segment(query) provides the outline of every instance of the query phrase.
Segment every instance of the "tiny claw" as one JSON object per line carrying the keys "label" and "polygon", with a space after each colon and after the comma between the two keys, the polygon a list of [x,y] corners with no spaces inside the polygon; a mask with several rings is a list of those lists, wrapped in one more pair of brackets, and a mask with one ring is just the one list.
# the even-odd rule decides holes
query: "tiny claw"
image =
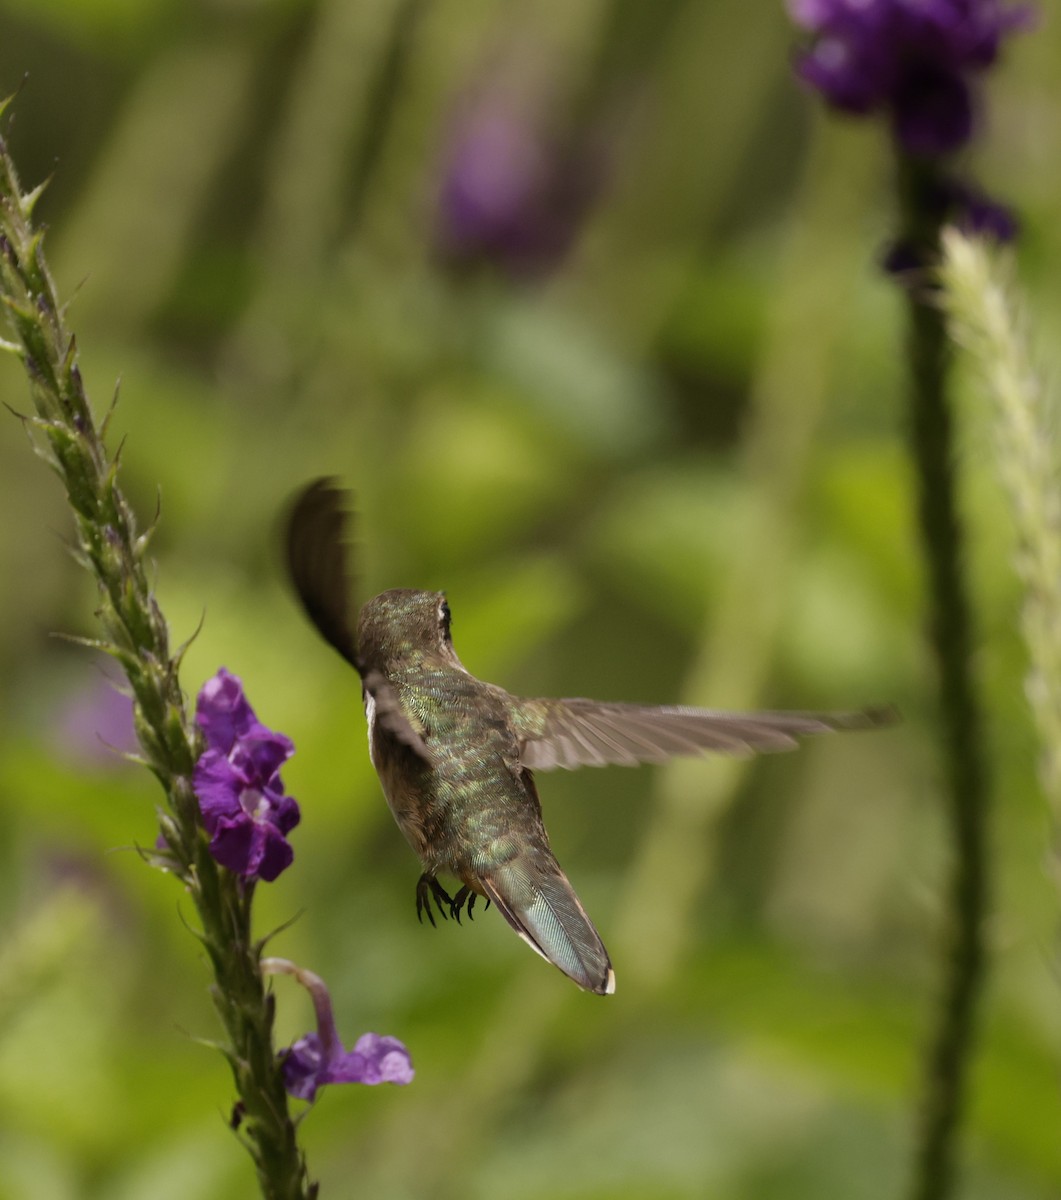
{"label": "tiny claw", "polygon": [[452,899],[438,881],[425,873],[417,882],[416,899],[418,920],[422,923],[422,917],[425,912],[432,926],[437,927],[431,907],[431,899],[433,895],[437,908],[443,919],[447,918],[447,908],[452,908]]}
{"label": "tiny claw", "polygon": [[436,927],[436,923],[429,904],[424,904],[418,894],[416,907],[418,922],[423,924],[423,915],[425,911],[432,927]]}
{"label": "tiny claw", "polygon": [[[462,886],[453,899],[451,907],[451,915],[460,923],[461,908],[465,908],[469,921],[474,919],[474,907],[479,894],[467,886]],[[488,907],[490,899],[485,899]]]}
{"label": "tiny claw", "polygon": [[445,920],[447,915],[446,911],[447,907],[452,908],[453,901],[443,887],[438,883],[437,879],[431,879],[430,883],[430,887],[439,911]]}
{"label": "tiny claw", "polygon": [[416,909],[418,922],[422,924],[425,911],[432,928],[437,926],[430,906],[429,883],[426,875],[419,878],[416,889]]}
{"label": "tiny claw", "polygon": [[462,886],[456,894],[451,905],[451,915],[456,919],[458,924],[461,923],[460,918],[461,910],[465,903],[469,903],[469,917],[470,915],[470,906],[469,895],[474,900],[474,893],[466,886]]}

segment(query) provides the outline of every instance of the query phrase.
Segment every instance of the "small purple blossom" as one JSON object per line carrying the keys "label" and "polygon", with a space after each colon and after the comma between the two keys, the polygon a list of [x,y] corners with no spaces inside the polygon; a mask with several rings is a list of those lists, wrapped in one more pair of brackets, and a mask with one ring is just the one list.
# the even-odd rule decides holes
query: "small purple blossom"
{"label": "small purple blossom", "polygon": [[[947,176],[927,180],[920,193],[920,208],[936,228],[950,223],[965,233],[1004,243],[1014,239],[1018,231],[1017,218],[1009,208],[989,197],[975,186]],[[930,267],[936,258],[932,249],[908,239],[902,239],[892,244],[883,255],[882,266],[891,274],[899,276],[918,273]]]}
{"label": "small purple blossom", "polygon": [[336,1028],[330,996],[327,987],[319,976],[284,959],[270,958],[261,962],[265,973],[290,973],[310,992],[317,1020],[317,1032],[306,1034],[281,1054],[285,1086],[289,1093],[297,1098],[313,1101],[319,1088],[328,1083],[358,1083],[373,1085],[384,1082],[407,1084],[415,1077],[410,1056],[402,1042],[395,1038],[371,1033],[364,1033],[349,1051],[344,1049]]}
{"label": "small purple blossom", "polygon": [[208,745],[196,764],[193,783],[206,830],[211,836],[210,850],[217,862],[243,877],[272,881],[293,861],[293,852],[285,837],[300,821],[298,803],[285,794],[278,770],[294,751],[293,743],[286,736],[272,731],[259,722],[244,694],[240,680],[223,668],[202,687],[197,700],[196,719]]}
{"label": "small purple blossom", "polygon": [[1031,8],[1008,5],[1005,0],[788,0],[792,19],[810,33],[810,44],[798,59],[797,72],[835,107],[857,115],[886,109],[898,140],[908,152],[920,157],[937,157],[960,149],[971,137],[975,122],[975,98],[971,78],[994,63],[1003,37],[1030,24]]}
{"label": "small purple blossom", "polygon": [[1011,209],[971,186],[954,182],[952,186],[952,220],[964,233],[987,237],[1001,243],[1012,241],[1017,235],[1019,227],[1017,218]]}
{"label": "small purple blossom", "polygon": [[283,1064],[285,1086],[290,1094],[298,1098],[313,1101],[319,1087],[329,1083],[358,1083],[373,1085],[385,1082],[404,1084],[411,1082],[414,1073],[408,1052],[398,1039],[369,1032],[362,1035],[350,1051],[345,1051],[337,1040],[335,1053],[326,1056],[319,1034],[310,1033],[296,1041],[287,1052]]}

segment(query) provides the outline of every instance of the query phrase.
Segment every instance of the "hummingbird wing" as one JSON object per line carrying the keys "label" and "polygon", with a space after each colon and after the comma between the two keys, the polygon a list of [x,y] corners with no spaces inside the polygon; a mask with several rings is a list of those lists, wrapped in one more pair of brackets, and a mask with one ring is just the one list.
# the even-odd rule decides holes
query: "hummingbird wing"
{"label": "hummingbird wing", "polygon": [[319,478],[298,493],[289,513],[286,532],[286,558],[289,575],[302,606],[322,637],[361,674],[364,691],[374,700],[376,720],[394,736],[430,762],[432,757],[420,733],[409,720],[394,689],[379,671],[364,671],[358,651],[355,625],[351,618],[351,591],[347,549],[350,497],[334,478]]}
{"label": "hummingbird wing", "polygon": [[374,719],[398,740],[413,750],[428,763],[433,764],[435,759],[422,734],[415,726],[403,707],[397,692],[385,677],[378,670],[363,674],[362,683],[365,693],[371,696],[374,703]]}
{"label": "hummingbird wing", "polygon": [[346,535],[349,521],[348,494],[333,478],[319,478],[300,492],[290,510],[286,533],[286,558],[289,575],[304,609],[323,638],[360,672],[355,629],[350,613],[350,584],[347,567]]}
{"label": "hummingbird wing", "polygon": [[708,751],[736,755],[793,749],[802,736],[830,731],[868,729],[895,721],[893,709],[873,709],[843,713],[765,712],[738,713],[681,706],[648,706],[577,699],[538,699],[517,701],[516,725],[521,741],[520,761],[532,770],[573,769],[583,766],[632,765],[644,762],[659,763],[676,756],[695,755]]}

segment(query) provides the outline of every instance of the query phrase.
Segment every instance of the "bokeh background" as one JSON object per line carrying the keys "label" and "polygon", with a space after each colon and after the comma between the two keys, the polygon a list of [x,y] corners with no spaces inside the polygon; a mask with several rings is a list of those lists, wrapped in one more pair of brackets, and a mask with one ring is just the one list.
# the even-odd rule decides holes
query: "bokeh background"
{"label": "bokeh background", "polygon": [[[293,869],[259,893],[259,927],[274,949],[328,978],[345,1038],[371,1028],[406,1040],[419,1072],[411,1088],[331,1088],[301,1127],[324,1196],[765,1200],[901,1196],[910,1168],[922,1049],[935,1016],[947,859],[903,403],[900,300],[877,265],[892,218],[888,142],[878,127],[829,119],[791,80],[792,33],[780,3],[595,0],[4,0],[0,5],[0,92],[22,87],[8,135],[26,184],[53,177],[39,210],[98,413],[122,381],[110,440],[123,443],[123,482],[146,522],[158,504],[157,595],[181,644],[188,697],[222,663],[242,677],[261,717],[298,744],[284,778],[303,806]],[[232,1095],[207,992],[208,973],[178,887],[135,853],[154,839],[155,782],[119,757],[128,718],[95,656],[52,635],[93,635],[93,588],[66,552],[71,529],[59,488],[12,418],[0,421],[0,1196],[32,1200],[253,1197],[251,1164],[225,1125]],[[540,778],[553,843],[613,954],[619,990],[607,1000],[585,995],[527,951],[495,912],[433,930],[414,920],[416,863],[389,818],[367,758],[357,682],[297,612],[278,569],[278,516],[296,486],[330,472],[357,490],[362,592],[412,585],[448,590],[458,650],[471,671],[521,692],[733,707],[843,708],[890,700],[905,714],[898,729],[820,740],[791,755]],[[1024,701],[1011,535],[975,388],[962,398],[962,474],[994,790],[992,963],[966,1126],[964,1197],[1031,1200],[1061,1195],[1061,1041],[1057,874]],[[1037,32],[1013,40],[995,77],[976,174],[1023,218],[1019,265],[1046,356],[1061,313],[1061,45],[1050,12]],[[306,996],[278,980],[279,1038],[291,1041],[312,1023]],[[0,397],[15,410],[28,407],[17,362],[0,360]]]}

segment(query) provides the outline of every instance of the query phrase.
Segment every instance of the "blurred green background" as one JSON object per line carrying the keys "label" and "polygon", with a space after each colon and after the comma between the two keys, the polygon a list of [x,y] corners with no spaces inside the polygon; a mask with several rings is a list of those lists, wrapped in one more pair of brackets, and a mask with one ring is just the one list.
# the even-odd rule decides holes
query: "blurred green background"
{"label": "blurred green background", "polygon": [[[419,1073],[411,1088],[331,1088],[301,1128],[323,1196],[765,1200],[900,1196],[909,1171],[921,1051],[934,1018],[947,861],[903,407],[900,300],[876,266],[891,220],[888,144],[878,127],[828,119],[790,80],[791,32],[780,3],[606,0],[98,0],[1,0],[0,92],[23,86],[8,137],[26,185],[53,176],[39,210],[98,413],[122,379],[111,444],[123,439],[123,483],[146,521],[161,497],[156,589],[178,644],[202,627],[184,662],[187,695],[222,663],[242,677],[262,719],[298,744],[284,777],[303,809],[294,868],[258,895],[261,932],[291,921],[271,947],[328,978],[345,1039],[371,1028],[406,1040]],[[253,1197],[251,1164],[225,1126],[232,1095],[207,993],[208,975],[179,888],[136,856],[154,837],[155,782],[92,735],[121,743],[99,662],[52,633],[93,634],[93,587],[64,550],[72,529],[58,487],[11,418],[0,422],[0,807],[0,1196],[32,1200]],[[363,594],[402,585],[448,590],[458,651],[472,672],[521,692],[731,707],[849,707],[894,701],[906,718],[896,730],[822,740],[772,759],[541,777],[542,803],[557,852],[613,952],[616,996],[589,997],[528,952],[494,912],[432,931],[414,920],[415,861],[393,825],[368,762],[357,682],[297,612],[278,570],[277,516],[297,485],[328,472],[357,489]],[[995,795],[992,960],[968,1115],[964,1197],[1033,1200],[1061,1195],[1061,1131],[1057,873],[1026,711],[1009,527],[975,390],[965,388],[962,469]],[[1061,44],[1050,24],[1008,45],[976,171],[1024,220],[1020,267],[1044,338],[1061,317]],[[503,240],[455,243],[446,198],[470,128],[510,112],[520,163],[544,180],[528,215],[543,237],[514,256]],[[282,1043],[310,1027],[308,1000],[288,979],[276,982]],[[29,406],[17,362],[0,360],[0,397],[17,410]]]}

